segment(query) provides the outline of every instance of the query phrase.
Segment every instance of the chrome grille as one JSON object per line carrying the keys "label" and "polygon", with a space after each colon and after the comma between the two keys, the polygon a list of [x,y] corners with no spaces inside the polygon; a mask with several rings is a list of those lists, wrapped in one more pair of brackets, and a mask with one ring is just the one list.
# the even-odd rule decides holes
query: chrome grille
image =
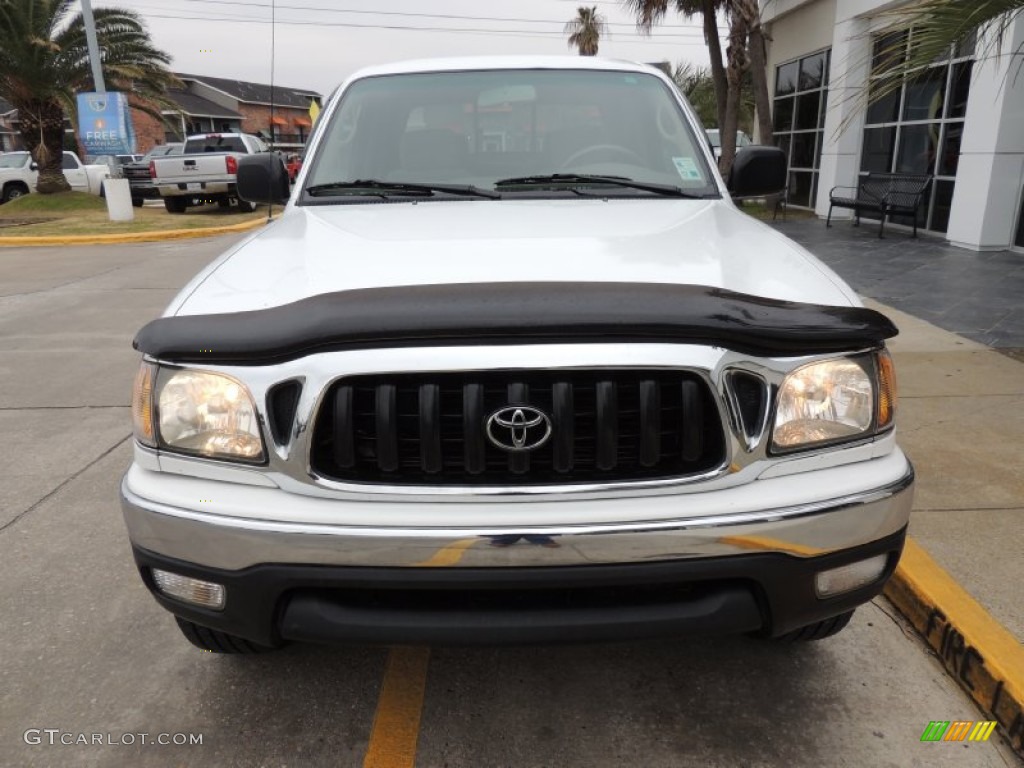
{"label": "chrome grille", "polygon": [[[683,477],[708,471],[724,462],[725,444],[718,409],[705,381],[691,371],[635,370],[476,372],[360,375],[341,379],[328,388],[314,423],[310,466],[321,477],[344,482],[420,485],[508,485],[567,484]],[[486,424],[490,414],[514,405],[532,406],[551,418],[551,438],[531,451],[507,451],[488,440]]]}

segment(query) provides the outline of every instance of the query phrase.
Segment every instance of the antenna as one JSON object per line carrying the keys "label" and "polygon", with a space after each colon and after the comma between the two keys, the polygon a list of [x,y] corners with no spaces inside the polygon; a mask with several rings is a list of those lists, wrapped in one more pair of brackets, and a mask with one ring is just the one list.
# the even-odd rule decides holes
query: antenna
{"label": "antenna", "polygon": [[[275,133],[275,85],[274,87],[275,73],[276,17],[276,0],[271,0],[271,9],[272,13],[271,24],[271,50],[270,73],[270,133],[272,145],[277,143],[273,141]],[[267,221],[269,224],[272,219],[273,201],[273,182],[268,179],[268,199],[270,200]]]}

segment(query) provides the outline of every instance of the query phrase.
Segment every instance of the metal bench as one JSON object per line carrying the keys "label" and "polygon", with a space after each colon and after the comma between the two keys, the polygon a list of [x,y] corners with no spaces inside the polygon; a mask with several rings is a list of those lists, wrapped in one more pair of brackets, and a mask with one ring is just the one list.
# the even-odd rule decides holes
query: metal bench
{"label": "metal bench", "polygon": [[[879,238],[883,237],[886,216],[896,215],[910,215],[913,219],[913,237],[917,238],[917,212],[923,202],[931,180],[931,176],[881,173],[870,173],[860,179],[858,186],[854,187],[835,186],[829,191],[830,205],[826,226],[830,227],[831,215],[834,207],[854,209],[855,225],[859,226],[861,213],[879,213],[881,222]],[[837,190],[853,191],[853,197],[837,195]]]}

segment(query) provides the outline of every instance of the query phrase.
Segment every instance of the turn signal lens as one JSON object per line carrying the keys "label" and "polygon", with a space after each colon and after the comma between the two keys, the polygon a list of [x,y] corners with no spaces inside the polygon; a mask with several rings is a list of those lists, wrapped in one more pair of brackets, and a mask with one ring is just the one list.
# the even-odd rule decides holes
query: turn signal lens
{"label": "turn signal lens", "polygon": [[131,401],[134,437],[139,442],[150,447],[154,447],[156,443],[154,434],[153,415],[153,389],[155,366],[149,363],[142,362],[135,378]]}
{"label": "turn signal lens", "polygon": [[225,605],[226,599],[224,586],[216,583],[205,581],[158,569],[153,569],[152,574],[154,582],[160,592],[169,596],[186,602],[215,610],[222,610]]}
{"label": "turn signal lens", "polygon": [[880,430],[891,426],[894,421],[898,395],[894,364],[888,350],[882,350],[877,354],[878,384],[878,402],[877,425]]}
{"label": "turn signal lens", "polygon": [[820,572],[816,575],[815,582],[816,593],[819,598],[825,598],[851,591],[868,585],[878,580],[884,572],[888,561],[888,556],[883,554],[833,569]]}

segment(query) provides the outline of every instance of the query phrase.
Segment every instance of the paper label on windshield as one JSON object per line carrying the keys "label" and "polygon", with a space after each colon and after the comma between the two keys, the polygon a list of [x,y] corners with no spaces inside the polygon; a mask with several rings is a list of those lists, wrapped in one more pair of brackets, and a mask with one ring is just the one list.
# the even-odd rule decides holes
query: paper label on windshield
{"label": "paper label on windshield", "polygon": [[673,157],[672,159],[677,171],[682,179],[689,181],[697,181],[699,182],[703,180],[702,176],[693,158],[689,157]]}

